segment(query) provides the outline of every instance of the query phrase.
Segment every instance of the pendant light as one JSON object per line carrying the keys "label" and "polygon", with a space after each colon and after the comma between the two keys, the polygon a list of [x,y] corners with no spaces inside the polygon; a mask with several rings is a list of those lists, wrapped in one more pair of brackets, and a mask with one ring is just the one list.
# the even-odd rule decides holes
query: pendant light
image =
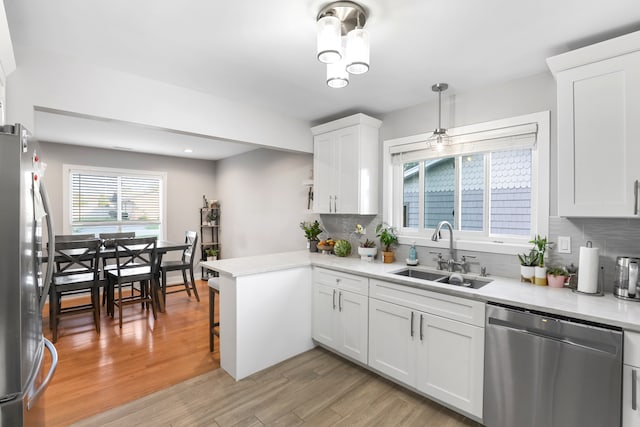
{"label": "pendant light", "polygon": [[350,1],[338,1],[329,4],[322,8],[317,17],[317,57],[319,61],[327,64],[327,85],[333,88],[339,88],[347,86],[349,82],[349,74],[365,74],[369,69],[370,50],[368,32],[362,28],[366,23],[367,15],[365,9],[358,4]]}
{"label": "pendant light", "polygon": [[446,134],[446,129],[442,128],[441,119],[441,96],[442,92],[448,89],[448,83],[437,83],[432,86],[432,91],[437,92],[438,94],[438,127],[434,131],[432,135],[428,138],[427,143],[429,146],[434,147],[441,149],[445,145],[450,144],[450,137]]}

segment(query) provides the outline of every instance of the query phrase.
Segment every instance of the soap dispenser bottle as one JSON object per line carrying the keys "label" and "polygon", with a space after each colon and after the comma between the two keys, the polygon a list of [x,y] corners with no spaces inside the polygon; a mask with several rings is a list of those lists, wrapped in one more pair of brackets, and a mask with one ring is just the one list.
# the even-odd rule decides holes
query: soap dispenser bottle
{"label": "soap dispenser bottle", "polygon": [[416,265],[418,264],[417,253],[415,246],[415,242],[412,242],[412,243],[409,249],[409,257],[407,260],[407,264],[410,265]]}

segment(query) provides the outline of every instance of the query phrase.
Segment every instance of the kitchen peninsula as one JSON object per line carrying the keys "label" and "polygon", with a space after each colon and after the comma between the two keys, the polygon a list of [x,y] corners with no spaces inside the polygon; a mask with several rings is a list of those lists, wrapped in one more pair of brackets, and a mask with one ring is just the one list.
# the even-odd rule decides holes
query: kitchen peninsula
{"label": "kitchen peninsula", "polygon": [[480,302],[496,302],[619,327],[629,331],[640,332],[640,304],[617,299],[610,294],[601,297],[578,294],[567,288],[558,289],[521,283],[516,279],[489,277],[492,281],[480,289],[471,289],[395,275],[391,273],[404,267],[402,263],[384,264],[380,262],[369,263],[353,257],[344,258],[302,251],[202,262],[201,266],[220,273],[220,331],[221,367],[237,380],[278,363],[313,347],[312,334],[312,273],[314,268],[322,268],[406,286]]}

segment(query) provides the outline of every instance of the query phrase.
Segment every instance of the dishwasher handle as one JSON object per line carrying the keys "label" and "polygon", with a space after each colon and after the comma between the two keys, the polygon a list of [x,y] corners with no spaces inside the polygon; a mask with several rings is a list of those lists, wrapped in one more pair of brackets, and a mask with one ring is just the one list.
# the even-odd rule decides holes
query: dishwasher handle
{"label": "dishwasher handle", "polygon": [[492,325],[504,328],[516,332],[535,336],[544,339],[552,340],[564,344],[580,347],[584,349],[596,351],[616,356],[618,355],[619,349],[615,346],[603,343],[592,341],[587,342],[579,339],[562,335],[554,334],[544,330],[523,326],[517,323],[506,320],[493,317],[488,317],[487,320],[488,325]]}
{"label": "dishwasher handle", "polygon": [[637,409],[637,371],[634,369],[632,369],[632,395],[631,400],[632,406],[632,410],[636,411]]}

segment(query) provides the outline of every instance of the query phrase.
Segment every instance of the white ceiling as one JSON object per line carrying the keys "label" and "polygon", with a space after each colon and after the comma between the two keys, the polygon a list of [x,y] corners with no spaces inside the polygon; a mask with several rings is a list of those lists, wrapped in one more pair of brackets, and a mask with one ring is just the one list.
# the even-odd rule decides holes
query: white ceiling
{"label": "white ceiling", "polygon": [[[451,92],[460,92],[547,71],[545,58],[582,46],[640,29],[640,6],[636,0],[360,0],[370,14],[367,25],[371,40],[371,70],[362,76],[353,76],[347,89],[331,89],[325,85],[325,67],[315,59],[315,20],[318,11],[328,0],[234,0],[225,2],[198,0],[171,1],[167,0],[64,0],[4,0],[18,65],[22,47],[51,51],[92,63],[278,111],[314,124],[355,112],[365,112],[379,117],[390,111],[437,99],[429,87],[435,82],[448,82]],[[37,124],[46,123],[45,133],[53,140],[62,138],[53,122],[64,114],[42,113],[50,115]],[[96,120],[87,120],[103,133],[117,125]],[[94,145],[114,146],[111,138],[104,142],[94,141]],[[118,132],[126,131],[130,124],[121,123]],[[129,143],[135,148],[138,143],[133,138]],[[165,129],[155,131],[176,135]]]}

